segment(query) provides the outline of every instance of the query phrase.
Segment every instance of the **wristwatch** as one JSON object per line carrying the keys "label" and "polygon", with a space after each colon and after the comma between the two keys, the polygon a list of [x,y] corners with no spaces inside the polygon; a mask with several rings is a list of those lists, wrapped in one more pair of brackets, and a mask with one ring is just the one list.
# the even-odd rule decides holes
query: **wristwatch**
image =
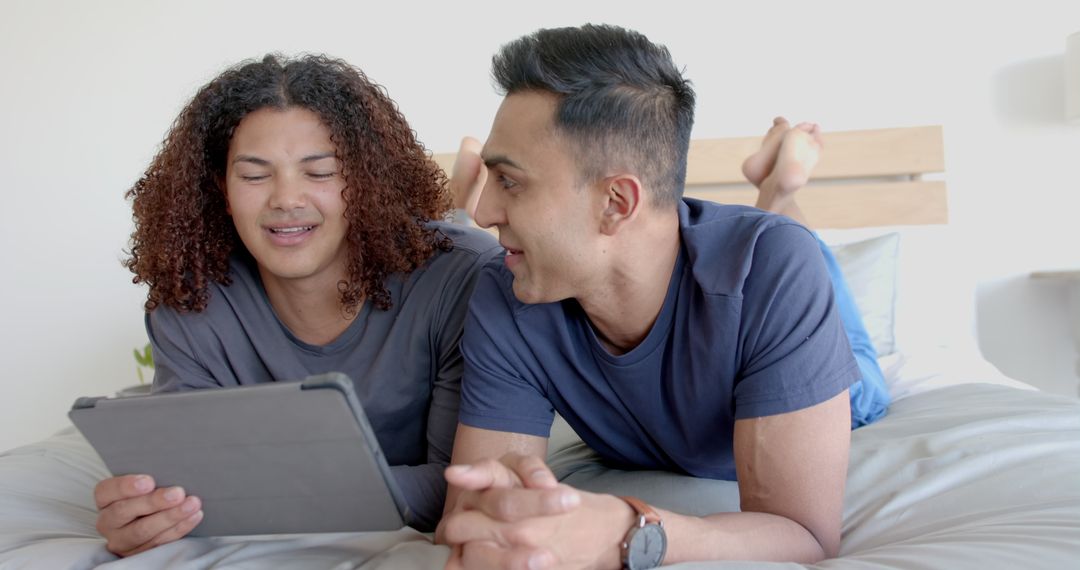
{"label": "wristwatch", "polygon": [[635,511],[638,519],[628,532],[622,544],[622,568],[630,570],[641,570],[659,567],[663,562],[666,552],[667,541],[661,518],[654,509],[639,499],[628,496],[619,497],[629,504]]}

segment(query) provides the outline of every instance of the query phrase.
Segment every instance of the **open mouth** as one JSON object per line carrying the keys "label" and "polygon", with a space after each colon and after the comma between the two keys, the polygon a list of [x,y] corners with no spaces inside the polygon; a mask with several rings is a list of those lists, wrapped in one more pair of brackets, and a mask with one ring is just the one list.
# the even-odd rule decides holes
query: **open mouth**
{"label": "open mouth", "polygon": [[298,227],[276,228],[267,228],[272,234],[281,235],[293,235],[312,230],[316,226],[296,226]]}
{"label": "open mouth", "polygon": [[291,226],[273,227],[264,227],[271,242],[277,246],[288,247],[298,246],[308,241],[310,237],[314,235],[314,231],[318,229],[318,224],[312,225]]}
{"label": "open mouth", "polygon": [[521,263],[523,259],[523,250],[516,249],[504,246],[506,253],[503,260],[507,268],[512,269]]}

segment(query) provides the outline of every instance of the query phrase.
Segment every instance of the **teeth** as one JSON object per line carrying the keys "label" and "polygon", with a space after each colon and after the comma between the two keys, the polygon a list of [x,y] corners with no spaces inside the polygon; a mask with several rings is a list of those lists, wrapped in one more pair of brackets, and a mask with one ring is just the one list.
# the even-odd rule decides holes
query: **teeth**
{"label": "teeth", "polygon": [[313,226],[303,226],[305,227],[282,228],[270,229],[274,233],[289,234],[307,231],[313,228]]}

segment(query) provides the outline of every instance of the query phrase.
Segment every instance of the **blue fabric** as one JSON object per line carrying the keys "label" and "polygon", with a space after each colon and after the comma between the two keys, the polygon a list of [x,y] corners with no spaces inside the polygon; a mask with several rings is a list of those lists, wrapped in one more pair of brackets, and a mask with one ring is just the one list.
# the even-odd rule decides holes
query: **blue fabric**
{"label": "blue fabric", "polygon": [[862,376],[861,380],[850,387],[852,429],[872,423],[885,415],[891,400],[882,372],[877,363],[877,355],[850,289],[830,248],[815,234],[832,283],[837,308],[856,361]]}
{"label": "blue fabric", "polygon": [[512,292],[513,275],[496,259],[483,269],[470,303],[461,349],[465,362],[459,420],[468,426],[547,437],[556,409],[592,448],[616,466],[681,472],[703,477],[734,480],[733,433],[735,420],[790,412],[829,400],[861,377],[833,297],[829,274],[812,232],[789,219],[754,209],[685,199],[679,208],[682,247],[670,279],[663,307],[646,338],[628,354],[612,355],[601,345],[587,316],[575,300],[526,306]]}

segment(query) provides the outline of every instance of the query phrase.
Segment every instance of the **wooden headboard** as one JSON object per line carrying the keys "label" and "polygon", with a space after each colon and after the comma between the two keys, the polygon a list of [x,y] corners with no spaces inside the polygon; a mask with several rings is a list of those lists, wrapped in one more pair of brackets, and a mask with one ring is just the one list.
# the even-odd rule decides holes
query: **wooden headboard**
{"label": "wooden headboard", "polygon": [[[944,156],[941,126],[928,126],[824,133],[824,152],[810,182],[798,195],[798,203],[813,228],[843,228],[891,225],[947,224],[946,186],[944,180],[924,180],[922,175],[944,173]],[[690,145],[685,195],[725,203],[754,205],[756,191],[741,174],[742,161],[760,147],[761,137],[692,140]],[[433,159],[449,172],[456,154],[436,154]]]}

